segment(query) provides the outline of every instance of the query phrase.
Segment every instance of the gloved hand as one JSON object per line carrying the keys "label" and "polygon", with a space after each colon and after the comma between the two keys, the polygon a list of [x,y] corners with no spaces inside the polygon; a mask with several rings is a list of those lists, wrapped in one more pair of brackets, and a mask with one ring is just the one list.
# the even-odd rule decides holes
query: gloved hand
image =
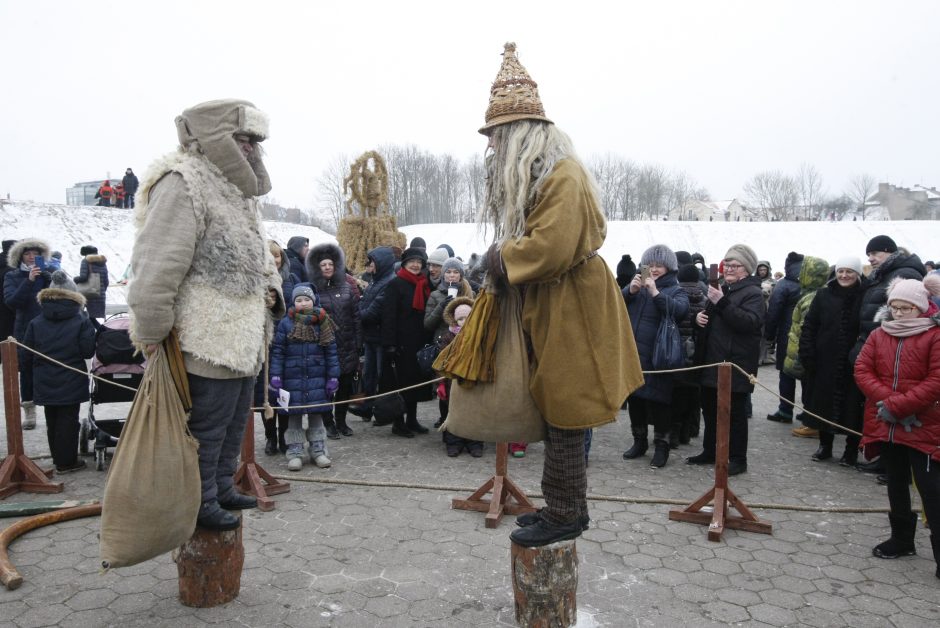
{"label": "gloved hand", "polygon": [[879,419],[889,423],[897,423],[898,421],[885,405],[883,401],[877,401],[876,404],[877,411],[875,416]]}
{"label": "gloved hand", "polygon": [[922,423],[917,419],[916,415],[911,415],[899,421],[899,423],[903,426],[904,430],[908,433],[912,431],[912,427],[922,427]]}
{"label": "gloved hand", "polygon": [[335,394],[339,386],[339,382],[337,378],[329,378],[326,384],[326,393],[328,397],[332,398]]}
{"label": "gloved hand", "polygon": [[272,390],[278,390],[282,388],[282,379],[278,376],[272,376],[270,382],[270,386]]}
{"label": "gloved hand", "polygon": [[437,384],[436,392],[438,399],[444,401],[448,400],[446,382],[442,381]]}

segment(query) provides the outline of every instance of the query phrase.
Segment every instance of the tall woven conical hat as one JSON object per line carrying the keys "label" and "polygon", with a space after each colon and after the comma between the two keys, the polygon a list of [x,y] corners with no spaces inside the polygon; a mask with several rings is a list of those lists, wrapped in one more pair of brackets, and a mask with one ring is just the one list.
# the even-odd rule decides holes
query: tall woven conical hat
{"label": "tall woven conical hat", "polygon": [[510,42],[504,45],[503,60],[498,74],[492,85],[489,103],[485,116],[485,125],[478,131],[485,135],[495,126],[522,119],[532,119],[553,122],[547,118],[538,93],[538,86],[519,61],[516,55],[516,43]]}

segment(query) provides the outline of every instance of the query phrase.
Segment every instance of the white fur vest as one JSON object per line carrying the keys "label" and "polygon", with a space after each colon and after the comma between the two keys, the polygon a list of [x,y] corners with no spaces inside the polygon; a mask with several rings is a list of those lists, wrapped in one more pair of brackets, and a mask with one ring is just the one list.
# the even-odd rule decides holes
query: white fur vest
{"label": "white fur vest", "polygon": [[[171,172],[180,174],[195,213],[195,234],[179,234],[187,247],[194,245],[191,258],[188,269],[176,269],[185,273],[177,289],[172,314],[189,372],[209,377],[254,375],[260,369],[272,331],[271,315],[265,303],[269,288],[278,288],[280,283],[274,263],[266,242],[256,199],[244,196],[214,165],[201,155],[180,151],[163,157],[153,164],[141,185],[135,217],[137,233],[135,257],[149,255],[146,276],[134,276],[131,286],[141,312],[133,312],[132,333],[138,338],[151,338],[155,335],[142,328],[147,320],[145,291],[151,275],[160,275],[162,263],[169,269],[180,263],[179,256],[156,247],[148,248],[148,238],[140,236],[142,231],[150,222],[172,230],[174,218],[180,211],[189,211],[188,207],[177,208],[162,204],[154,208],[149,205],[152,188],[159,182],[162,195],[164,185],[178,185],[179,177],[164,177]],[[162,329],[168,321],[156,319],[151,326]]]}

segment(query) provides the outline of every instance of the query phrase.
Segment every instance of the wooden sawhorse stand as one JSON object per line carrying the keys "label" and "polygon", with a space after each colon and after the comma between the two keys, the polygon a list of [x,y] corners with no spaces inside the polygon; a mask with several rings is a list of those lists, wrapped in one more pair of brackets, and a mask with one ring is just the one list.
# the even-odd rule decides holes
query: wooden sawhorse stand
{"label": "wooden sawhorse stand", "polygon": [[243,493],[255,496],[258,503],[258,509],[265,512],[273,510],[277,503],[268,496],[284,493],[290,491],[290,484],[276,479],[255,461],[254,416],[254,412],[250,411],[242,444],[239,467],[234,477],[235,486]]}
{"label": "wooden sawhorse stand", "polygon": [[[669,520],[690,522],[708,525],[708,540],[716,542],[720,541],[725,527],[772,535],[772,524],[758,519],[753,513],[728,487],[729,429],[730,417],[731,363],[723,363],[719,366],[718,379],[717,421],[715,467],[715,485],[684,510],[670,510]],[[700,511],[710,503],[714,503],[712,513]],[[728,510],[729,505],[739,512],[741,516],[729,515]]]}
{"label": "wooden sawhorse stand", "polygon": [[36,493],[55,493],[62,492],[64,487],[62,482],[50,482],[54,469],[43,470],[25,454],[20,415],[20,408],[17,349],[13,342],[6,341],[0,344],[0,357],[2,364],[7,443],[7,455],[0,464],[0,499],[20,491]]}
{"label": "wooden sawhorse stand", "polygon": [[[507,475],[508,443],[496,443],[496,474],[489,479],[467,499],[452,499],[452,509],[470,510],[487,513],[485,517],[485,526],[490,529],[498,526],[504,514],[515,515],[532,512],[537,509],[524,493]],[[484,499],[485,494],[492,492],[492,498]]]}

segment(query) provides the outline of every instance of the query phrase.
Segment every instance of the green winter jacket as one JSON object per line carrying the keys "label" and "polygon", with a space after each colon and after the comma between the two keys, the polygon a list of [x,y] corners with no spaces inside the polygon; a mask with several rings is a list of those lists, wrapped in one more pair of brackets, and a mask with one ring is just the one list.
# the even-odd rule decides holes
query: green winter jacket
{"label": "green winter jacket", "polygon": [[829,277],[830,267],[826,260],[811,256],[805,256],[803,261],[799,279],[801,292],[800,297],[793,311],[783,369],[785,373],[797,379],[803,379],[804,369],[799,357],[799,344],[803,321],[811,305],[817,290],[825,285]]}

